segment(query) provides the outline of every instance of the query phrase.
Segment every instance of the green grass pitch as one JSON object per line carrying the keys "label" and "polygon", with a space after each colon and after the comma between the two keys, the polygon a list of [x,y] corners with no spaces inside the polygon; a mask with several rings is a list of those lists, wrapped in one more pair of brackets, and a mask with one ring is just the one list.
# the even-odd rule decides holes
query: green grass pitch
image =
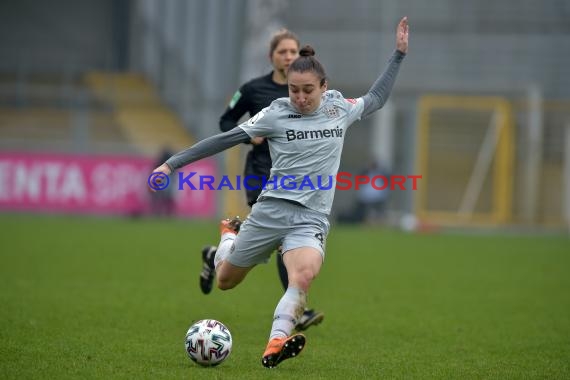
{"label": "green grass pitch", "polygon": [[[237,289],[223,292],[216,289],[206,297],[198,289],[199,251],[205,243],[217,243],[217,223],[207,221],[94,219],[71,217],[1,215],[0,220],[0,379],[373,379],[570,379],[570,239],[566,236],[534,236],[455,234],[416,235],[362,227],[334,226],[329,237],[326,261],[309,295],[309,305],[325,312],[324,323],[307,331],[307,346],[302,355],[268,371],[259,363],[270,328],[274,308],[282,292],[273,261],[255,269]],[[187,358],[183,343],[185,332],[193,321],[204,318],[219,319],[231,329],[235,345],[228,360],[216,368],[200,368]]]}

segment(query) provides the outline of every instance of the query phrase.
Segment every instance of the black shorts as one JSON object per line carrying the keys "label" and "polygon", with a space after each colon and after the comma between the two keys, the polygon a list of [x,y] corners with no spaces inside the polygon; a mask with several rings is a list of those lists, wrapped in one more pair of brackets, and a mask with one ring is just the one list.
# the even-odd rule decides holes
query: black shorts
{"label": "black shorts", "polygon": [[[263,178],[269,178],[271,167],[266,164],[263,164],[254,159],[254,155],[253,151],[248,152],[248,153],[244,170],[244,180],[248,184],[245,187],[247,203],[251,207],[255,204],[262,190],[263,182]],[[252,177],[245,178],[249,176]]]}

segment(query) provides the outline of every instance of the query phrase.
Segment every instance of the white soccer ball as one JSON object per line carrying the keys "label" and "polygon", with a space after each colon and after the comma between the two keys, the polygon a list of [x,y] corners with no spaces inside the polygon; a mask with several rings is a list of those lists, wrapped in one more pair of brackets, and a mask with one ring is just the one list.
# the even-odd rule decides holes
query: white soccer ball
{"label": "white soccer ball", "polygon": [[228,328],[219,321],[211,319],[206,319],[195,322],[188,330],[185,339],[185,346],[187,354],[191,360],[203,366],[215,366],[220,364],[230,355],[232,347],[232,337]]}

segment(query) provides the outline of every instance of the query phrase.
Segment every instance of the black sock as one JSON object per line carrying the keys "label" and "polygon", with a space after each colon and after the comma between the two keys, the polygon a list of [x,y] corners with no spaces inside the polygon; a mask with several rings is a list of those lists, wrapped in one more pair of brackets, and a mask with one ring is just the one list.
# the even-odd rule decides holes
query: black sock
{"label": "black sock", "polygon": [[287,270],[283,262],[282,255],[282,254],[278,252],[277,255],[277,265],[280,279],[284,290],[287,290],[288,286],[288,275]]}
{"label": "black sock", "polygon": [[208,252],[206,256],[206,260],[209,266],[212,268],[214,267],[214,260],[217,249],[217,247],[212,246],[208,248]]}

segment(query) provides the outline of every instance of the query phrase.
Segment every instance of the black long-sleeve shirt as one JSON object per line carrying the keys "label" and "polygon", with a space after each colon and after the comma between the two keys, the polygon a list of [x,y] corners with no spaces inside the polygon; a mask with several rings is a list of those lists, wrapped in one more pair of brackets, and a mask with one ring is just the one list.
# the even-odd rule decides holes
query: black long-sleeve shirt
{"label": "black long-sleeve shirt", "polygon": [[[270,105],[273,100],[282,97],[288,97],[288,88],[287,84],[278,84],[272,80],[273,71],[268,74],[251,80],[244,84],[240,88],[234,95],[228,107],[220,119],[219,126],[222,131],[226,132],[236,127],[241,117],[247,113],[252,117],[264,108]],[[259,145],[252,145],[252,149],[248,155],[244,172],[245,175],[269,176],[271,167],[271,159],[267,141]]]}

